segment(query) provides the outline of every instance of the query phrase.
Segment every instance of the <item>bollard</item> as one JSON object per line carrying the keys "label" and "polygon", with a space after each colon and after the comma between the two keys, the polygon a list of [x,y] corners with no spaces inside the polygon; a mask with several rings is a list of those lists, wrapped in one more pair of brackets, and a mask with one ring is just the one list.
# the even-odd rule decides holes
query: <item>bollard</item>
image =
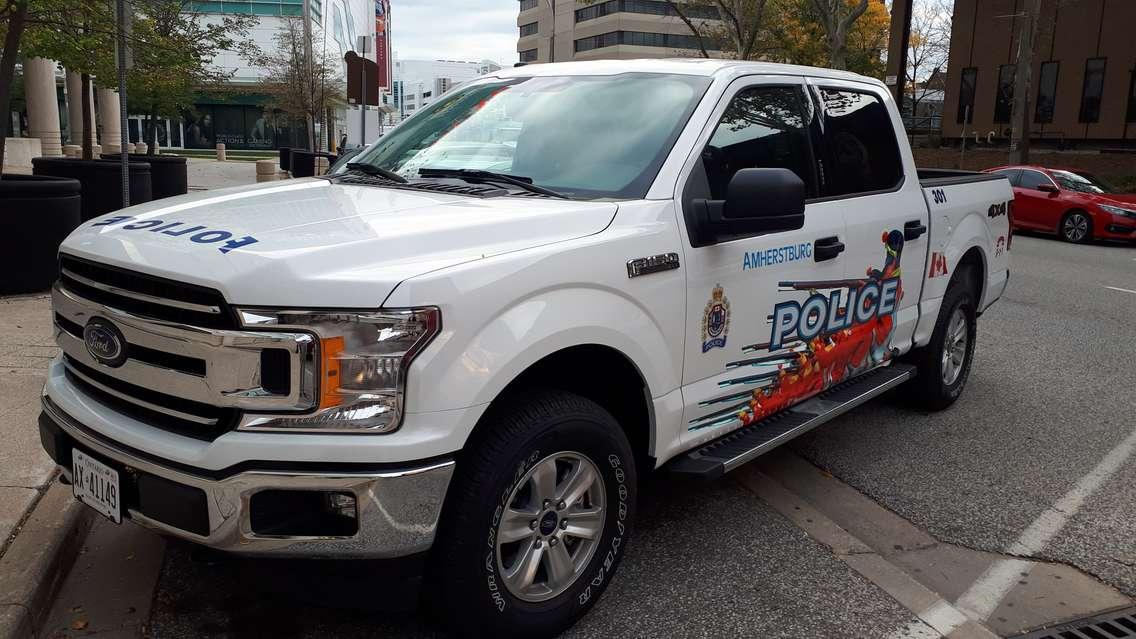
{"label": "bollard", "polygon": [[63,146],[63,153],[65,157],[73,158],[77,158],[81,156],[81,146],[68,144]]}
{"label": "bollard", "polygon": [[276,174],[276,180],[282,180],[291,178],[291,175],[286,171],[278,171]]}
{"label": "bollard", "polygon": [[136,144],[134,143],[128,143],[127,146],[128,153],[132,154],[136,152]]}
{"label": "bollard", "polygon": [[102,145],[98,144],[92,144],[92,157],[97,158],[101,155],[102,151]]}
{"label": "bollard", "polygon": [[270,159],[256,160],[256,182],[276,181],[276,160]]}
{"label": "bollard", "polygon": [[315,159],[315,175],[322,175],[326,174],[329,168],[329,162],[327,158],[318,155]]}
{"label": "bollard", "polygon": [[216,143],[216,149],[217,161],[225,161],[226,157],[225,144],[223,143]]}
{"label": "bollard", "polygon": [[135,144],[135,152],[138,154],[146,154],[148,149],[148,144],[141,142]]}

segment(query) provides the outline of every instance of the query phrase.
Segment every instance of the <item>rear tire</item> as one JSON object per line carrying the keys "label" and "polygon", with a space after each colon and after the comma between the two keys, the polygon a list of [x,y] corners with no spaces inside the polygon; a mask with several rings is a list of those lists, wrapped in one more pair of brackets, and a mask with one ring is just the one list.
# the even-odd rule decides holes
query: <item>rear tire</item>
{"label": "rear tire", "polygon": [[908,390],[905,396],[913,407],[924,410],[937,411],[947,408],[957,400],[966,384],[972,366],[976,334],[977,293],[973,268],[963,267],[957,271],[943,299],[930,343],[911,352],[905,359],[917,367],[917,376],[905,385]]}
{"label": "rear tire", "polygon": [[554,636],[569,627],[595,603],[611,579],[628,542],[635,510],[637,483],[634,455],[622,428],[606,410],[585,398],[566,392],[546,391],[508,400],[488,416],[489,423],[473,437],[460,456],[449,492],[431,566],[435,608],[456,633],[467,636]]}
{"label": "rear tire", "polygon": [[1062,239],[1071,243],[1086,243],[1092,240],[1092,220],[1086,212],[1078,210],[1074,210],[1067,213],[1062,219],[1058,232]]}

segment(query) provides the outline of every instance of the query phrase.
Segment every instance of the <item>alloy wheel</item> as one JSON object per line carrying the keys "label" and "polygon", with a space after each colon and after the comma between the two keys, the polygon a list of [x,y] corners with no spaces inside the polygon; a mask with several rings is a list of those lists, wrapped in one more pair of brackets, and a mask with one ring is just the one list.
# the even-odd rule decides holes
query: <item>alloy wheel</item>
{"label": "alloy wheel", "polygon": [[1089,220],[1083,213],[1073,213],[1066,217],[1063,223],[1063,233],[1066,239],[1072,242],[1081,242],[1088,236],[1089,230]]}
{"label": "alloy wheel", "polygon": [[948,324],[945,337],[945,342],[942,353],[941,372],[943,383],[948,386],[953,385],[958,379],[963,369],[967,354],[969,337],[967,319],[962,307],[955,309]]}
{"label": "alloy wheel", "polygon": [[605,489],[603,479],[595,464],[585,455],[575,452],[559,452],[544,458],[529,469],[510,494],[496,530],[496,553],[499,572],[509,593],[523,601],[542,602],[554,598],[575,583],[596,551],[605,523]]}

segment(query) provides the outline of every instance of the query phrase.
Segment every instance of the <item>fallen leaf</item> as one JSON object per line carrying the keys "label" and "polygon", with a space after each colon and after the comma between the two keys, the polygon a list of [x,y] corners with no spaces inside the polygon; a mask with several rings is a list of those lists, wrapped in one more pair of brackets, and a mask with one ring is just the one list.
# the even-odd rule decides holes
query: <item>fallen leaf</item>
{"label": "fallen leaf", "polygon": [[88,620],[75,620],[71,625],[72,629],[77,630],[83,630],[87,628],[88,624]]}

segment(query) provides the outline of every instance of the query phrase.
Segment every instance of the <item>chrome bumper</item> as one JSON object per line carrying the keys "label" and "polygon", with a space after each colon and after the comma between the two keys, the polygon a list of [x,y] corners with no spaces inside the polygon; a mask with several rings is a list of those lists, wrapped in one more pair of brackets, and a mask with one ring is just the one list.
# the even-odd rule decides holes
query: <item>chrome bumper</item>
{"label": "chrome bumper", "polygon": [[[408,469],[381,472],[316,473],[249,470],[218,478],[211,478],[171,468],[131,452],[93,433],[64,412],[46,395],[43,399],[43,413],[75,444],[81,448],[118,463],[130,471],[156,476],[174,483],[199,489],[205,493],[208,513],[208,535],[200,535],[157,521],[129,507],[123,515],[139,524],[163,533],[224,551],[250,555],[344,558],[395,558],[426,551],[432,544],[454,467],[452,459]],[[351,536],[271,536],[254,534],[250,518],[250,498],[259,491],[272,490],[312,490],[354,493],[357,505],[358,532]],[[63,472],[70,480],[70,466],[62,459]]]}

